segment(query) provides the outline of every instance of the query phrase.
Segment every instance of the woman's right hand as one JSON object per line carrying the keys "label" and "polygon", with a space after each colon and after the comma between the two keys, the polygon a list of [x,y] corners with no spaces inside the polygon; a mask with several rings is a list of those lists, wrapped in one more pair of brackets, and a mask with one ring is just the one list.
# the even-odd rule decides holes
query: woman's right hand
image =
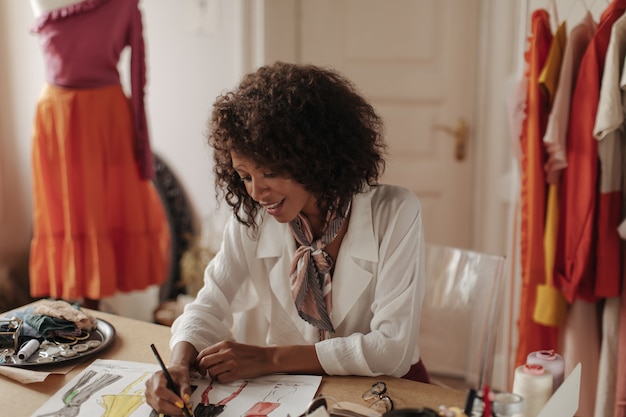
{"label": "woman's right hand", "polygon": [[[198,352],[193,345],[187,342],[179,342],[172,348],[170,365],[168,370],[173,380],[176,385],[174,393],[168,386],[168,382],[162,371],[158,371],[146,381],[146,388],[145,395],[147,403],[156,411],[165,415],[174,416],[180,416],[184,414],[183,407],[191,408],[190,397],[191,393],[190,380],[190,369],[194,366],[194,362]],[[194,413],[190,411],[191,416]]]}
{"label": "woman's right hand", "polygon": [[147,403],[156,411],[165,415],[174,416],[180,416],[184,415],[183,408],[187,406],[192,416],[193,412],[189,407],[191,406],[189,402],[191,392],[190,381],[190,371],[186,366],[180,365],[174,365],[167,368],[177,386],[175,392],[169,389],[167,380],[163,372],[159,370],[148,379],[145,384],[146,386],[145,395]]}

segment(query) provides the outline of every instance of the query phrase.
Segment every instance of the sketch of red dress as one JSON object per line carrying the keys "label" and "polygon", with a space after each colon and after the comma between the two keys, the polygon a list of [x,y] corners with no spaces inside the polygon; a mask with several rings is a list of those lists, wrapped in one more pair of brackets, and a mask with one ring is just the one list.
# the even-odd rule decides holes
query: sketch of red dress
{"label": "sketch of red dress", "polygon": [[194,417],[214,417],[220,414],[224,409],[227,403],[238,396],[248,383],[247,381],[243,381],[236,391],[214,404],[210,403],[209,394],[212,388],[212,384],[209,384],[202,394],[201,401],[194,410]]}

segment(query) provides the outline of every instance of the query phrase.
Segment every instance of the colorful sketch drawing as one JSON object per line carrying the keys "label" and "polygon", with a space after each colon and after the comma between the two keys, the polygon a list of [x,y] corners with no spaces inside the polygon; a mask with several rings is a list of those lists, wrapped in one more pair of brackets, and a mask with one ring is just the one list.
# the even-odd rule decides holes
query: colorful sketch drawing
{"label": "colorful sketch drawing", "polygon": [[293,383],[277,382],[274,386],[263,399],[265,401],[281,402],[281,400],[293,393],[297,392],[298,388],[301,384]]}
{"label": "colorful sketch drawing", "polygon": [[215,417],[222,413],[226,405],[210,404],[205,404],[199,403],[194,410],[194,417]]}
{"label": "colorful sketch drawing", "polygon": [[301,384],[296,382],[292,383],[288,382],[276,382],[270,391],[265,396],[262,401],[258,401],[249,409],[245,412],[244,417],[267,417],[268,415],[279,407],[285,398],[297,392],[299,387],[305,385],[311,385],[309,384]]}
{"label": "colorful sketch drawing", "polygon": [[[81,405],[91,397],[96,392],[122,378],[122,376],[114,374],[100,374],[91,370],[84,373],[80,378],[75,385],[71,386],[69,390],[63,395],[63,399],[64,407],[54,412],[40,415],[39,417],[74,417],[79,415]],[[90,382],[92,378],[97,375],[99,376],[92,382]]]}
{"label": "colorful sketch drawing", "polygon": [[135,385],[145,380],[152,373],[146,372],[127,386],[118,394],[108,394],[102,396],[102,401],[97,402],[106,410],[102,417],[129,417],[139,406],[145,402],[145,386],[133,392],[131,391]]}
{"label": "colorful sketch drawing", "polygon": [[[114,360],[96,359],[93,363],[51,397],[32,417],[159,417],[159,413],[155,412],[145,401],[145,382],[149,376],[160,369],[158,364]],[[279,417],[300,415],[314,396],[321,381],[321,376],[299,375],[273,375],[247,380],[242,380],[224,384],[199,376],[192,376],[191,383],[195,417],[255,417],[264,416]]]}
{"label": "colorful sketch drawing", "polygon": [[266,417],[273,411],[280,406],[280,403],[274,402],[257,402],[243,415],[246,417]]}
{"label": "colorful sketch drawing", "polygon": [[214,385],[211,382],[203,392],[201,401],[194,410],[194,417],[214,417],[223,412],[225,407],[228,402],[237,397],[248,383],[248,381],[242,381],[236,391],[214,404],[210,403],[209,398],[209,393]]}

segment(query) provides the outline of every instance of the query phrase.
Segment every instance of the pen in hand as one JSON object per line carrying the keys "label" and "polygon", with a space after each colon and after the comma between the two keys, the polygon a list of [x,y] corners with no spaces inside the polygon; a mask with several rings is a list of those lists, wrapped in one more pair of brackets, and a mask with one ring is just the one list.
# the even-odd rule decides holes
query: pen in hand
{"label": "pen in hand", "polygon": [[[164,374],[168,382],[168,386],[170,390],[179,395],[176,391],[176,384],[172,378],[163,361],[154,344],[151,344],[150,346]],[[184,413],[186,417],[193,417],[186,404],[184,404],[182,408]]]}

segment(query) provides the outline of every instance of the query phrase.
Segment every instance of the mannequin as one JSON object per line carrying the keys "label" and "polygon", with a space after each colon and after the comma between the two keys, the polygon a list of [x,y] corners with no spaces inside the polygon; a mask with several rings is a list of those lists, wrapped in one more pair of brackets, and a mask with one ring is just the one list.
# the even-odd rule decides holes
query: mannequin
{"label": "mannequin", "polygon": [[[38,100],[33,129],[32,158],[34,214],[34,230],[30,254],[30,291],[32,297],[50,297],[82,302],[83,307],[99,309],[99,299],[121,292],[140,290],[164,282],[168,268],[169,231],[163,206],[151,180],[154,174],[153,157],[150,147],[144,103],[145,69],[141,15],[137,0],[29,0],[36,19],[31,32],[38,35],[46,69],[46,83]],[[118,64],[122,50],[131,47],[131,94],[128,98],[121,85]]]}
{"label": "mannequin", "polygon": [[35,17],[38,18],[45,13],[49,12],[53,10],[68,6],[74,4],[78,3],[82,0],[30,0],[31,7],[33,11]]}

